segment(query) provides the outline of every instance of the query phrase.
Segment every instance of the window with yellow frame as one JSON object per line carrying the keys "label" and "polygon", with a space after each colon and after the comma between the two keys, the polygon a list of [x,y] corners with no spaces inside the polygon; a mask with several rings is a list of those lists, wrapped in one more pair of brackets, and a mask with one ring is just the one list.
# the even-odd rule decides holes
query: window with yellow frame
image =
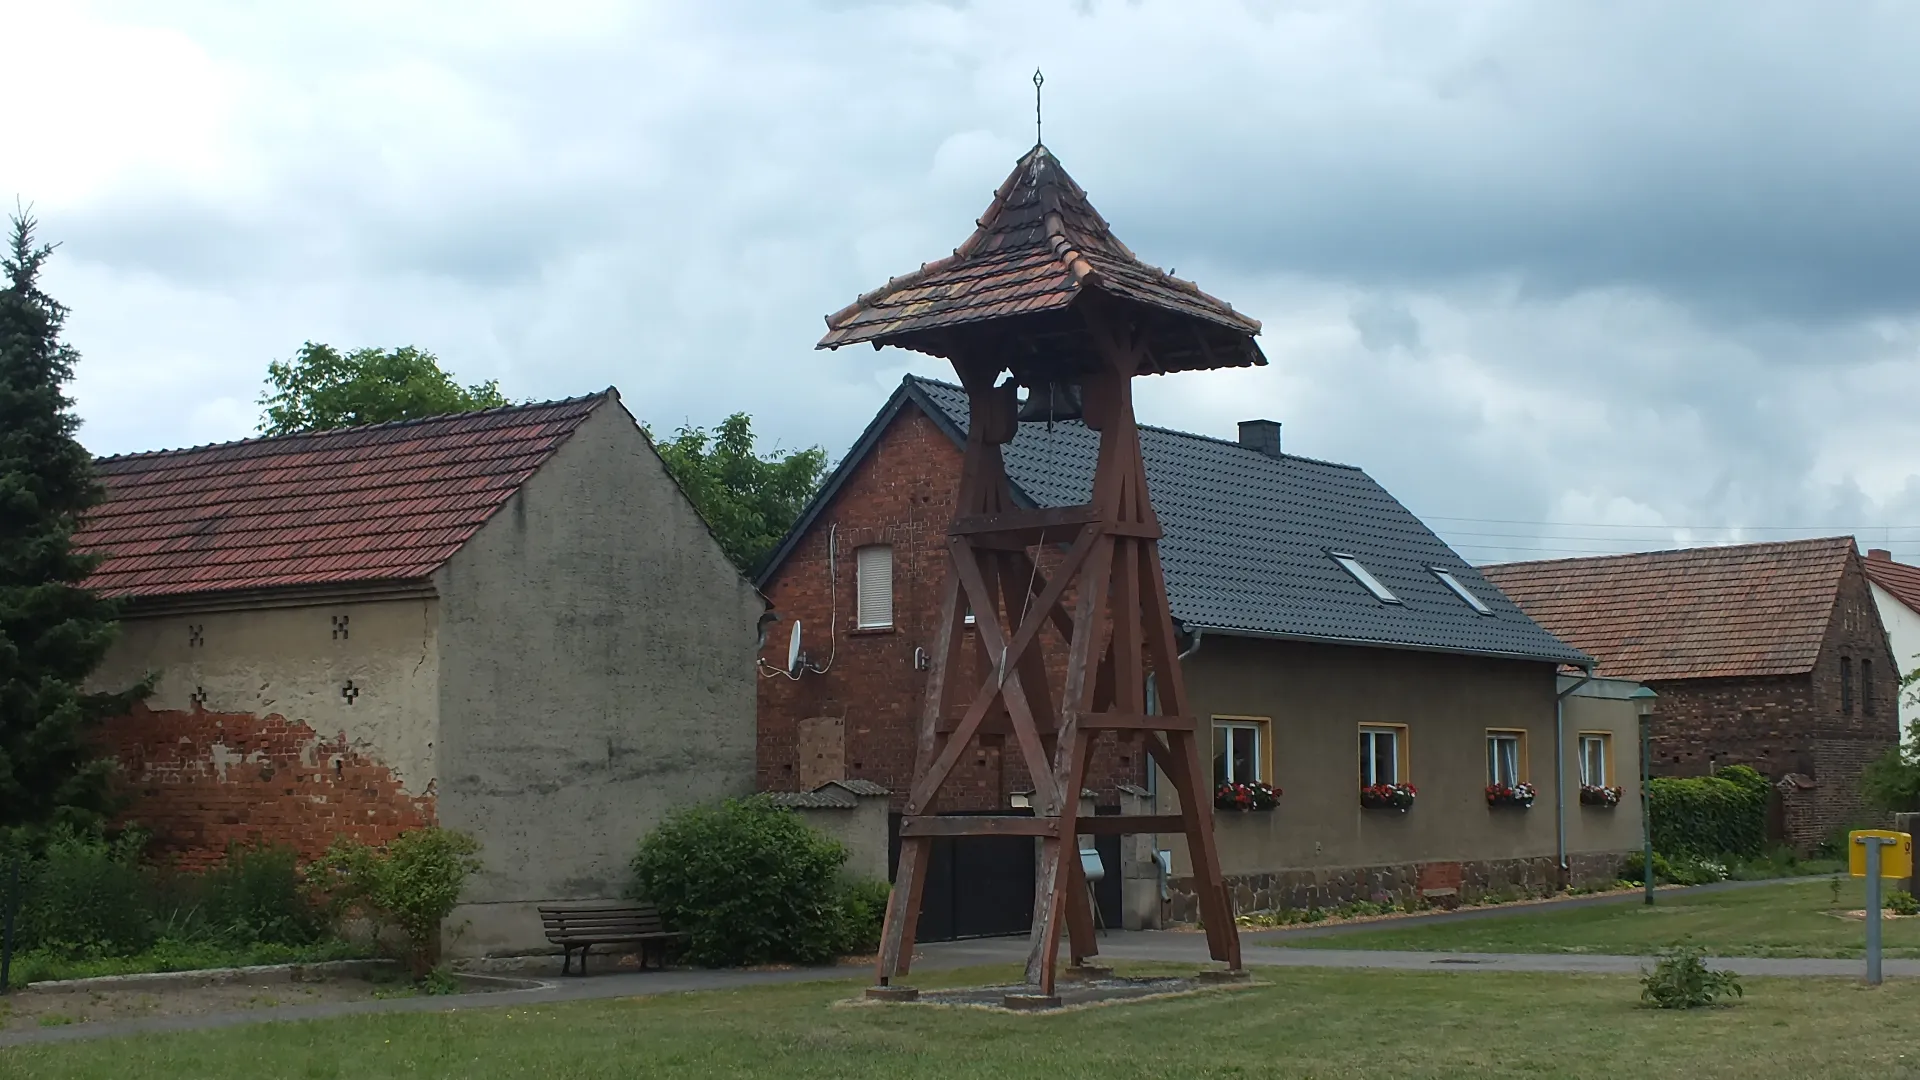
{"label": "window with yellow frame", "polygon": [[1603,731],[1583,731],[1578,734],[1577,748],[1580,785],[1584,788],[1608,788],[1616,786],[1613,756],[1612,733]]}
{"label": "window with yellow frame", "polygon": [[1486,733],[1487,759],[1487,782],[1490,787],[1514,787],[1528,782],[1527,732],[1522,729],[1488,729]]}
{"label": "window with yellow frame", "polygon": [[1272,747],[1270,718],[1254,716],[1216,715],[1213,719],[1214,784],[1216,788],[1224,784],[1258,782],[1272,784]]}
{"label": "window with yellow frame", "polygon": [[1407,725],[1367,724],[1359,727],[1360,746],[1360,785],[1363,789],[1377,786],[1409,783]]}

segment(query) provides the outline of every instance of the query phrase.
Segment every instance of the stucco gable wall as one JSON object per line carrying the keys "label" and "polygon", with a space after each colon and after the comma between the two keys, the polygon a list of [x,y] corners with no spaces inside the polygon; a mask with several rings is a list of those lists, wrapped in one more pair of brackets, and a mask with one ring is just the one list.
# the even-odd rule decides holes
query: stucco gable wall
{"label": "stucco gable wall", "polygon": [[603,405],[435,577],[442,604],[440,709],[445,720],[439,807],[442,823],[477,835],[486,865],[452,923],[467,926],[455,947],[462,952],[501,951],[542,945],[534,903],[619,896],[638,839],[673,809],[751,791],[754,759],[754,652],[762,601],[726,557],[622,407]]}

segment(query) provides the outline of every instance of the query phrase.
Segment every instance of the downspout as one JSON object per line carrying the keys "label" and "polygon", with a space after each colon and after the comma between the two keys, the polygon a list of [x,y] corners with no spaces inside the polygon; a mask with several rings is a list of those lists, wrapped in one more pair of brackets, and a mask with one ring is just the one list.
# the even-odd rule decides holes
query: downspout
{"label": "downspout", "polygon": [[[1158,833],[1148,836],[1152,857],[1155,864],[1159,893],[1163,904],[1170,898],[1168,879],[1170,868],[1168,864],[1161,861]],[[1153,806],[1153,813],[1159,813],[1157,777],[1159,770],[1149,757],[1147,764],[1148,796]],[[1184,661],[1200,650],[1204,632],[1198,628],[1190,629],[1191,644],[1174,658],[1176,663]],[[1156,681],[1151,673],[1147,676],[1146,689],[1146,712],[1151,715],[1159,712],[1159,706]]]}
{"label": "downspout", "polygon": [[1593,679],[1593,665],[1586,665],[1578,681],[1558,692],[1556,698],[1555,723],[1556,853],[1560,889],[1564,890],[1570,884],[1570,867],[1567,849],[1566,820],[1567,807],[1565,777],[1564,726],[1564,702],[1567,697]]}

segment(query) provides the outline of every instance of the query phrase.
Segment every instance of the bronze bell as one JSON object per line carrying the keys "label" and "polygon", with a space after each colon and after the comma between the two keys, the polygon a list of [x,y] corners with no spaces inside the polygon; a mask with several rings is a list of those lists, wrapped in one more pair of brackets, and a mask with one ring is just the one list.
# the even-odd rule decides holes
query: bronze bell
{"label": "bronze bell", "polygon": [[1083,419],[1084,408],[1079,384],[1070,382],[1050,381],[1030,389],[1026,399],[1019,410],[1017,418],[1020,423],[1041,422],[1060,422]]}

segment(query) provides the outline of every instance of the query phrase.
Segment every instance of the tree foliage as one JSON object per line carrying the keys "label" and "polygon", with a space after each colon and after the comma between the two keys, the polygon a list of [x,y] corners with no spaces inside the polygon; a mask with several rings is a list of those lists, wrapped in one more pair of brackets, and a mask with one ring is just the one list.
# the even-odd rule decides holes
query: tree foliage
{"label": "tree foliage", "polygon": [[495,380],[462,387],[440,367],[437,356],[409,345],[391,350],[362,348],[343,354],[326,344],[306,342],[291,361],[269,363],[267,389],[259,401],[266,408],[259,428],[264,435],[280,435],[427,417],[508,405]]}
{"label": "tree foliage", "polygon": [[84,513],[101,498],[90,456],[75,437],[79,422],[63,389],[79,356],[60,337],[67,310],[40,289],[38,274],[53,248],[35,243],[33,218],[18,213],[0,269],[6,281],[0,291],[0,826],[93,825],[110,811],[112,762],[98,757],[87,739],[87,729],[105,716],[125,709],[145,686],[119,694],[86,693],[82,686],[114,640],[116,608],[81,585],[98,560],[75,552],[70,540]]}
{"label": "tree foliage", "polygon": [[730,415],[711,432],[695,426],[681,426],[669,440],[655,439],[651,430],[647,431],[670,474],[695,505],[734,563],[746,574],[756,574],[819,489],[827,468],[826,454],[819,446],[789,453],[757,453],[749,415],[743,412]]}
{"label": "tree foliage", "polygon": [[[1868,764],[1862,773],[1861,792],[1868,803],[1881,809],[1899,812],[1920,811],[1920,740],[1920,721],[1909,725],[1902,743]],[[1920,667],[1901,678],[1901,694],[1908,703],[1920,703]]]}

